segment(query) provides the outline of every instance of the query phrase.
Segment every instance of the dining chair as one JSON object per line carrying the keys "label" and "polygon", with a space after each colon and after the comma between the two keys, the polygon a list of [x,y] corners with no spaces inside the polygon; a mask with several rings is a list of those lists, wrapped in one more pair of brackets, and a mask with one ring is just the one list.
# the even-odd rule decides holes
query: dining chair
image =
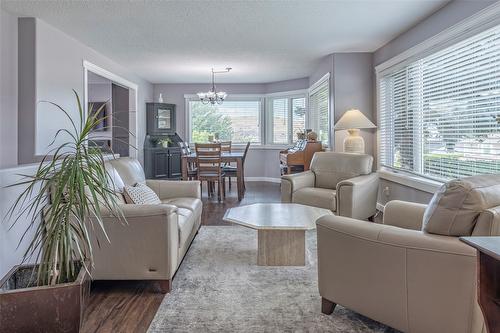
{"label": "dining chair", "polygon": [[[232,145],[232,141],[219,141],[219,142],[221,145],[221,149],[222,153],[231,153]],[[230,166],[232,164],[229,162],[225,162],[222,167]],[[229,177],[229,190],[231,190],[231,177]]]}
{"label": "dining chair", "polygon": [[200,183],[201,190],[202,188],[203,181],[207,181],[208,196],[210,197],[213,193],[214,183],[217,183],[218,191],[218,201],[220,202],[225,195],[224,180],[225,180],[223,170],[222,171],[221,152],[222,152],[220,143],[201,144],[195,143],[196,159],[196,163],[198,174],[198,179]]}
{"label": "dining chair", "polygon": [[221,146],[221,150],[223,153],[226,152],[231,152],[232,141],[220,141]]}
{"label": "dining chair", "polygon": [[[193,180],[197,179],[197,171],[196,164],[188,161],[187,166],[187,172],[188,180]],[[191,148],[190,148],[188,143],[184,142],[179,142],[179,145],[181,149],[181,152],[182,156],[187,156],[191,154],[192,153]]]}
{"label": "dining chair", "polygon": [[[222,170],[225,178],[226,176],[229,180],[229,189],[231,189],[231,177],[237,177],[237,166],[226,165],[228,166],[222,166]],[[247,190],[246,189],[244,178],[245,161],[251,143],[247,141],[244,152],[242,160],[242,170],[241,170],[243,181],[243,190]]]}

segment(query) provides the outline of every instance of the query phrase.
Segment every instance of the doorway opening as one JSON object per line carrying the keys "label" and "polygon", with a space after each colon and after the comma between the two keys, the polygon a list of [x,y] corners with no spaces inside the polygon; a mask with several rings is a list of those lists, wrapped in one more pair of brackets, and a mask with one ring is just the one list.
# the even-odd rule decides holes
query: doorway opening
{"label": "doorway opening", "polygon": [[85,106],[87,115],[99,112],[99,116],[103,120],[95,126],[89,136],[89,145],[100,148],[106,152],[111,152],[122,157],[130,156],[137,159],[137,89],[137,85],[88,62],[84,61]]}

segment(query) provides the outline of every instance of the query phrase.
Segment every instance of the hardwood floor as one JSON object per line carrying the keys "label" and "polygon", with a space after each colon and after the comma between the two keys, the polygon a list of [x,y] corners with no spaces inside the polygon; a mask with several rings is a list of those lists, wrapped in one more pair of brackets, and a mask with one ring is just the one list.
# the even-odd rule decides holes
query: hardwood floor
{"label": "hardwood floor", "polygon": [[[159,293],[158,286],[151,283],[139,281],[97,281],[92,284],[91,296],[85,314],[82,333],[92,333],[96,332],[103,333],[111,332],[115,333],[128,332],[140,333],[146,331],[164,297],[169,296]],[[230,225],[221,220],[227,208],[261,202],[280,202],[280,185],[275,183],[261,182],[247,182],[247,189],[243,200],[238,203],[236,186],[234,182],[231,191],[226,190],[226,199],[221,203],[217,203],[217,196],[207,198],[206,188],[203,192],[203,202],[202,225]]]}

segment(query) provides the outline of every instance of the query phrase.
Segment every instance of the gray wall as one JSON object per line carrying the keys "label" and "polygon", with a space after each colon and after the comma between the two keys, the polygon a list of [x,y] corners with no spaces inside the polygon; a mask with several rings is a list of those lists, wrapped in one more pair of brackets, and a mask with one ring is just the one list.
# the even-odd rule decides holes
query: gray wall
{"label": "gray wall", "polygon": [[[374,120],[373,94],[373,78],[372,57],[372,53],[333,53],[323,58],[319,65],[309,78],[310,85],[315,83],[326,74],[330,72],[330,100],[332,123],[331,125],[333,129],[335,123],[340,119],[344,112],[351,108],[359,108],[369,119]],[[373,130],[362,130],[361,134],[365,140],[366,149],[366,153],[374,155],[375,150],[374,139],[375,135]],[[343,140],[347,135],[347,131],[334,132],[332,148],[336,151],[343,151]]]}
{"label": "gray wall", "polygon": [[[145,103],[152,100],[153,94],[153,85],[71,37],[40,20],[36,19],[35,50],[35,67],[36,75],[33,79],[36,83],[35,95],[29,99],[38,101],[42,100],[53,101],[72,111],[72,117],[76,116],[75,101],[71,89],[75,89],[83,97],[84,76],[83,61],[86,60],[128,80],[135,83],[139,86],[138,95],[138,129],[139,147],[138,158],[142,160],[142,149],[146,126]],[[25,124],[29,124],[35,120],[36,128],[34,132],[23,133],[23,138],[32,144],[24,144],[20,141],[19,150],[24,153],[19,156],[19,163],[29,163],[36,159],[35,155],[40,155],[47,151],[47,145],[60,127],[70,127],[69,123],[62,114],[46,103],[38,103],[36,109],[24,109],[19,118],[19,127],[23,129]],[[19,67],[19,78],[25,77],[23,72],[26,68]],[[61,137],[58,142],[63,142],[65,137]],[[64,51],[64,57],[59,56]]]}
{"label": "gray wall", "polygon": [[[333,94],[334,106],[334,119],[336,123],[346,111],[352,108],[358,109],[371,120],[375,123],[373,100],[373,84],[372,53],[335,53],[333,59],[333,76],[334,80],[333,84],[334,88]],[[375,156],[374,130],[367,129],[361,130],[360,135],[365,139],[365,149],[366,153]],[[335,131],[335,151],[343,151],[343,143],[344,139],[348,134],[345,129],[340,131]]]}
{"label": "gray wall", "polygon": [[[209,82],[205,83],[193,84],[154,84],[154,100],[157,101],[161,92],[164,102],[176,104],[177,110],[177,114],[176,125],[178,134],[184,139],[188,139],[185,130],[185,94],[194,94],[201,91],[205,91],[209,89]],[[263,179],[279,179],[280,175],[279,164],[279,152],[282,148],[262,148],[257,146],[251,148],[246,161],[245,176],[247,177]],[[217,85],[218,89],[229,94],[261,94],[290,91],[309,88],[309,78],[302,78],[299,79],[260,84],[221,84]]]}
{"label": "gray wall", "polygon": [[[186,137],[185,128],[185,103],[184,94],[196,94],[197,92],[206,91],[210,88],[210,82],[205,83],[183,84],[154,84],[154,100],[157,102],[160,92],[165,103],[169,103],[176,104],[177,115],[176,124],[178,134],[184,138]],[[217,84],[217,89],[228,93],[229,95],[234,94],[261,94],[306,89],[310,86],[308,78],[302,78],[300,79],[290,80],[270,83],[254,84]]]}
{"label": "gray wall", "polygon": [[381,179],[380,182],[378,194],[378,203],[384,205],[388,202],[392,200],[400,200],[421,203],[427,204],[430,200],[432,198],[433,194],[400,184],[385,179]]}
{"label": "gray wall", "polygon": [[17,17],[0,9],[0,169],[16,165],[17,163],[17,144],[12,144],[17,142],[17,134],[18,130],[17,121]]}

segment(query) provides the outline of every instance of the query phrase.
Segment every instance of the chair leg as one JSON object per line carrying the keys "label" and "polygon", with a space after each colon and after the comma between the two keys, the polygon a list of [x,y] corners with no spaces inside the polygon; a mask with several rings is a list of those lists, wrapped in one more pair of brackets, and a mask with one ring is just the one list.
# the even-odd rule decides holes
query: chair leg
{"label": "chair leg", "polygon": [[222,189],[223,199],[225,199],[226,195],[226,178],[224,177],[222,177]]}
{"label": "chair leg", "polygon": [[217,193],[218,195],[218,202],[221,202],[222,188],[222,182],[220,178],[218,182],[217,181],[218,189]]}
{"label": "chair leg", "polygon": [[337,304],[330,301],[325,298],[322,298],[321,310],[323,314],[329,315],[332,314]]}
{"label": "chair leg", "polygon": [[229,190],[231,190],[231,177],[228,177],[229,185]]}

